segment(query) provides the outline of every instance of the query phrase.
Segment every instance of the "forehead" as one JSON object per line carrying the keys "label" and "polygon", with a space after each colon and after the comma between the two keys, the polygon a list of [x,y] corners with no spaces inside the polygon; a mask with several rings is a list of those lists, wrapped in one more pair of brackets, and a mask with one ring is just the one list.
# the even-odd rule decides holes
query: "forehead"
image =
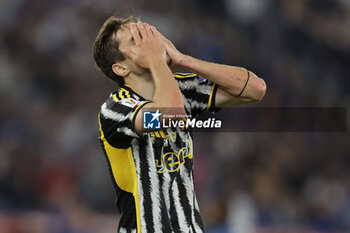
{"label": "forehead", "polygon": [[122,41],[129,38],[130,37],[131,37],[130,23],[125,24],[121,25],[121,26],[114,36],[115,36],[115,37],[119,42],[123,42]]}

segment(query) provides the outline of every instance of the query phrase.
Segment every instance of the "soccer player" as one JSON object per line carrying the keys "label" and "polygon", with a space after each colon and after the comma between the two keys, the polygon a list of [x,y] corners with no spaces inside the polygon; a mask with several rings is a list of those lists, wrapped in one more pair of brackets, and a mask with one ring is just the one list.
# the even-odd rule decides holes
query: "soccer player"
{"label": "soccer player", "polygon": [[[244,103],[260,101],[265,94],[266,86],[264,81],[251,72],[242,68],[205,62],[179,52],[171,42],[158,32],[156,28],[135,18],[117,18],[113,16],[104,23],[98,34],[94,43],[93,53],[96,64],[103,73],[119,85],[119,89],[112,93],[102,106],[98,117],[100,130],[100,140],[107,159],[110,172],[114,183],[117,196],[117,206],[121,214],[118,233],[199,233],[204,231],[193,183],[193,153],[192,140],[188,128],[170,128],[154,130],[144,129],[141,109],[147,107],[162,109],[162,114],[174,115],[173,121],[183,120],[175,115],[189,115],[193,117],[204,111],[215,111],[223,107],[228,107]],[[169,65],[190,71],[192,73],[172,73]]]}

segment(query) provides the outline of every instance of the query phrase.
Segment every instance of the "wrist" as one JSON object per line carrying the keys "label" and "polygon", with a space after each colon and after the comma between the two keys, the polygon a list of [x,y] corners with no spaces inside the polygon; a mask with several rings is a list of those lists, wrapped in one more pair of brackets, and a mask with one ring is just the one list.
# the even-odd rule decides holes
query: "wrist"
{"label": "wrist", "polygon": [[154,79],[158,79],[158,78],[162,77],[163,80],[166,76],[171,75],[172,78],[172,73],[168,65],[164,59],[158,59],[160,60],[155,60],[149,63],[149,69]]}
{"label": "wrist", "polygon": [[158,57],[150,60],[149,59],[148,67],[150,70],[159,66],[166,65],[167,65],[166,60],[162,58]]}
{"label": "wrist", "polygon": [[191,57],[189,55],[181,54],[178,61],[176,65],[180,68],[187,68],[191,59]]}

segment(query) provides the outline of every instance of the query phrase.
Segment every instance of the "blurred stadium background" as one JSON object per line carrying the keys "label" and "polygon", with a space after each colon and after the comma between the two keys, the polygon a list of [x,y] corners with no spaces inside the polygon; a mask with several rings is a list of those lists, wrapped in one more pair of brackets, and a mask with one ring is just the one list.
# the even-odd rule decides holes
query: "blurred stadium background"
{"label": "blurred stadium background", "polygon": [[[115,86],[94,67],[91,48],[95,35],[106,18],[117,11],[125,16],[133,14],[154,25],[174,42],[181,51],[209,61],[247,67],[266,80],[269,89],[262,103],[249,106],[350,106],[350,0],[157,0],[100,1],[88,0],[0,0],[0,216],[0,233],[67,233],[116,232],[118,220],[114,192],[98,142],[97,112],[100,106]],[[205,224],[208,233],[299,232],[350,232],[350,133],[236,133],[195,134],[195,163],[196,187]]]}

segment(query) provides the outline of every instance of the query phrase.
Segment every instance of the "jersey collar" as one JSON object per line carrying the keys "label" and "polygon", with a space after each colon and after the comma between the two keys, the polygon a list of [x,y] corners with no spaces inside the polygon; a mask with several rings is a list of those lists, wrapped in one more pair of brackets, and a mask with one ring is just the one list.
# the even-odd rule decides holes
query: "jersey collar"
{"label": "jersey collar", "polygon": [[145,101],[143,100],[147,100],[146,99],[137,93],[129,87],[127,86],[125,86],[121,87],[127,90],[134,95],[135,95],[141,99],[139,100]]}

